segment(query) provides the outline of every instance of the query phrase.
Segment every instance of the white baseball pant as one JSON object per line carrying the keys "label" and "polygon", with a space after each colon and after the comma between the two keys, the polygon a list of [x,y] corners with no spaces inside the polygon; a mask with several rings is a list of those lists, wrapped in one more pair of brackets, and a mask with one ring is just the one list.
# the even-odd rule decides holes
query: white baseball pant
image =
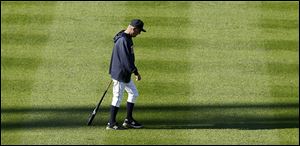
{"label": "white baseball pant", "polygon": [[121,107],[120,106],[123,96],[124,91],[125,89],[128,94],[128,97],[127,102],[134,103],[135,103],[136,99],[139,94],[138,95],[138,91],[133,81],[131,79],[129,83],[127,83],[121,82],[114,79],[112,79],[114,84],[113,85],[113,92],[112,105],[117,107]]}

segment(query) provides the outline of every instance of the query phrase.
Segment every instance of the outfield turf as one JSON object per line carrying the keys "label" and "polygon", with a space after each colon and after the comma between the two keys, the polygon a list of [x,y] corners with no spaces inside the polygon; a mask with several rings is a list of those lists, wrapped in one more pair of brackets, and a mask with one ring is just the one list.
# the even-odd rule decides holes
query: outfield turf
{"label": "outfield turf", "polygon": [[[299,2],[130,2],[1,2],[1,144],[165,144],[299,144],[299,6]],[[141,82],[136,82],[140,95],[135,106],[134,117],[144,125],[145,129],[116,131],[106,131],[105,127],[109,117],[109,108],[112,96],[111,87],[107,94],[94,121],[93,126],[86,126],[87,119],[105,90],[110,80],[108,70],[113,44],[112,39],[116,33],[125,28],[133,18],[143,19],[147,31],[134,39],[136,62],[142,77]],[[117,119],[121,124],[126,114],[126,93]]]}

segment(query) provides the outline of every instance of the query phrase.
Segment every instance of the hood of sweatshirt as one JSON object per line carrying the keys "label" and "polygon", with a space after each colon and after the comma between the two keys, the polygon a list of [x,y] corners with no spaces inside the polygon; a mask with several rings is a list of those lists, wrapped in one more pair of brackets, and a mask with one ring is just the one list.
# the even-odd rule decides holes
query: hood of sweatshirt
{"label": "hood of sweatshirt", "polygon": [[113,40],[115,44],[117,40],[122,37],[122,35],[125,30],[122,30],[116,34],[113,39]]}

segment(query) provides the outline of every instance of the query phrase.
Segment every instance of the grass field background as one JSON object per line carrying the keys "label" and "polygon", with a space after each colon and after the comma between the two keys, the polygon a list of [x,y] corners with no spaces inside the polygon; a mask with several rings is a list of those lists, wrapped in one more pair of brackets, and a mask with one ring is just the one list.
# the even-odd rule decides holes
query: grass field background
{"label": "grass field background", "polygon": [[[1,2],[1,144],[299,144],[299,6],[299,2]],[[109,117],[109,107],[112,95],[110,88],[91,127],[86,126],[87,119],[110,81],[108,70],[113,44],[112,39],[117,32],[126,28],[132,18],[139,18],[143,20],[147,31],[134,39],[135,46],[136,64],[142,76],[142,80],[136,84],[140,94],[134,109],[134,117],[146,126],[142,130],[106,131],[105,127]],[[126,93],[117,118],[120,124],[126,116]]]}

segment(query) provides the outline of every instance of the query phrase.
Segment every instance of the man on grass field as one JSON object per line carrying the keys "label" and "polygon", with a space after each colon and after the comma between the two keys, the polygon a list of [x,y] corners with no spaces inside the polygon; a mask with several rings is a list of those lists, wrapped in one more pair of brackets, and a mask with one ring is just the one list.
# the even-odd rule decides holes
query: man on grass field
{"label": "man on grass field", "polygon": [[[110,119],[106,128],[107,129],[119,130],[126,128],[140,128],[144,127],[133,118],[132,113],[136,99],[138,95],[138,91],[134,83],[131,79],[131,74],[134,73],[137,81],[141,80],[141,76],[138,71],[137,67],[135,65],[135,59],[133,45],[132,37],[135,37],[141,33],[141,31],[146,32],[143,28],[144,24],[142,20],[138,19],[133,19],[129,25],[126,30],[122,30],[114,36],[114,45],[110,64],[109,73],[113,81],[113,95],[110,112]],[[116,120],[116,116],[122,100],[124,89],[128,93],[127,106],[127,116],[123,122],[122,126],[119,126]]]}

